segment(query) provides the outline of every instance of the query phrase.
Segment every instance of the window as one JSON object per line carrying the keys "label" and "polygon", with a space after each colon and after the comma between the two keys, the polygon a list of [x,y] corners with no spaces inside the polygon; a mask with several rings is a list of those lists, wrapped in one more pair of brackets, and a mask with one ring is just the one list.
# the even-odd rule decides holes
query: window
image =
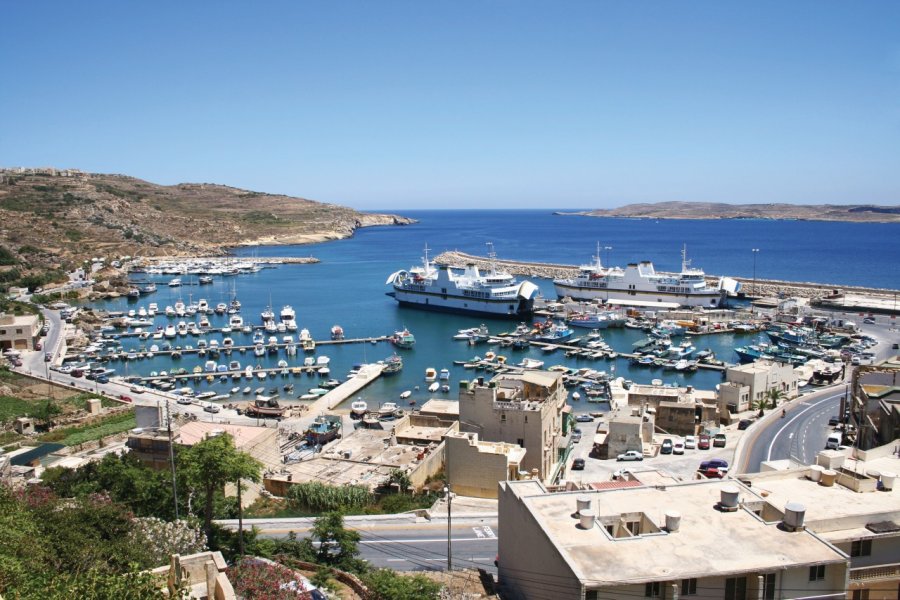
{"label": "window", "polygon": [[724,596],[725,600],[746,600],[746,577],[740,577],[738,578],[727,578],[725,582],[725,594]]}
{"label": "window", "polygon": [[809,568],[809,581],[819,581],[824,580],[825,576],[825,565],[818,565]]}
{"label": "window", "polygon": [[852,594],[852,600],[869,600],[870,596],[869,595],[869,589],[863,589],[861,590],[854,590]]}
{"label": "window", "polygon": [[865,539],[863,540],[852,541],[850,555],[852,557],[869,556],[871,555],[872,539]]}
{"label": "window", "polygon": [[661,582],[648,582],[645,587],[645,597],[661,597]]}
{"label": "window", "polygon": [[505,413],[501,413],[501,417],[500,421],[502,422],[506,422],[506,415]]}
{"label": "window", "polygon": [[775,592],[776,574],[774,573],[763,574],[763,600],[775,600]]}
{"label": "window", "polygon": [[682,580],[681,587],[681,595],[697,595],[697,580],[698,579],[694,578]]}
{"label": "window", "polygon": [[523,448],[524,448],[524,439],[522,438],[518,438],[517,441],[518,445]]}
{"label": "window", "polygon": [[599,594],[598,590],[587,590],[585,593],[585,600],[598,600],[598,594]]}

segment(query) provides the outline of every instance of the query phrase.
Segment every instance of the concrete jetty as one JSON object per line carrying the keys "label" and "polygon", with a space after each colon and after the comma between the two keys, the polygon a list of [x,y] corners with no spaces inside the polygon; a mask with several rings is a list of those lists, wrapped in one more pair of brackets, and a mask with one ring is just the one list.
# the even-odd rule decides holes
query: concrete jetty
{"label": "concrete jetty", "polygon": [[366,364],[361,367],[357,375],[331,390],[312,403],[308,408],[309,414],[316,414],[327,411],[332,410],[348,399],[373,382],[381,375],[384,368],[384,364]]}

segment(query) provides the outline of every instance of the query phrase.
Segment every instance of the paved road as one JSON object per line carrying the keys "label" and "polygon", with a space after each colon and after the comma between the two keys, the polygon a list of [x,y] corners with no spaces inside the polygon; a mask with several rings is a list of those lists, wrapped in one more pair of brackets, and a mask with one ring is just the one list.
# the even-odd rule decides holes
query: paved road
{"label": "paved road", "polygon": [[[431,521],[418,520],[405,522],[397,515],[398,521],[359,520],[353,517],[346,518],[345,527],[358,531],[362,537],[359,546],[361,557],[378,567],[387,567],[398,570],[444,570],[447,563],[447,524],[445,519],[435,519]],[[480,568],[496,574],[496,569],[493,563],[497,553],[497,517],[485,515],[477,518],[459,516],[453,519],[451,544],[454,568]],[[258,526],[262,537],[281,538],[293,530],[299,538],[307,537],[312,519],[260,520],[245,520],[245,527]],[[236,529],[235,521],[227,521],[222,523]]]}

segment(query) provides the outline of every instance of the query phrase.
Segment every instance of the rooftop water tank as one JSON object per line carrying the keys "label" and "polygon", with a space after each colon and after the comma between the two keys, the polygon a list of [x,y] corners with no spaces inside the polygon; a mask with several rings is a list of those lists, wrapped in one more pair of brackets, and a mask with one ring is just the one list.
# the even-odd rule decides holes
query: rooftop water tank
{"label": "rooftop water tank", "polygon": [[883,490],[887,491],[891,491],[893,488],[897,477],[896,473],[892,472],[881,472],[881,481]]}
{"label": "rooftop water tank", "polygon": [[587,530],[593,529],[592,528],[596,517],[595,512],[589,509],[585,509],[580,512],[579,519],[579,525],[582,529]]}
{"label": "rooftop water tank", "polygon": [[811,465],[810,470],[809,476],[812,482],[820,482],[822,474],[825,469],[822,465]]}
{"label": "rooftop water tank", "polygon": [[721,510],[728,512],[736,511],[739,503],[739,489],[735,486],[730,485],[723,487],[720,491],[720,503],[719,503]]}
{"label": "rooftop water tank", "polygon": [[802,530],[804,526],[805,508],[803,504],[796,502],[790,502],[785,505],[783,524],[786,529],[790,531],[795,531]]}
{"label": "rooftop water tank", "polygon": [[580,515],[584,511],[590,509],[591,500],[589,496],[585,495],[581,495],[576,498],[577,511],[575,512]]}
{"label": "rooftop water tank", "polygon": [[673,533],[678,531],[680,527],[681,515],[678,511],[667,511],[665,514],[665,524],[666,529],[669,533]]}

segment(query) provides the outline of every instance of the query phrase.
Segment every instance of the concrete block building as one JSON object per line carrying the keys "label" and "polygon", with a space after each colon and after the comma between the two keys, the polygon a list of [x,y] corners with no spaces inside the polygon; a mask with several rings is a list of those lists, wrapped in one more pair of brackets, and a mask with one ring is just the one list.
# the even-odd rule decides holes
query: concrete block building
{"label": "concrete block building", "polygon": [[40,320],[37,315],[25,315],[19,316],[7,314],[0,314],[0,350],[14,349],[19,350],[33,350],[38,339],[41,327]]}
{"label": "concrete block building", "polygon": [[796,373],[791,365],[770,361],[761,360],[751,363],[727,368],[725,376],[725,382],[719,386],[719,402],[732,413],[744,412],[751,409],[754,403],[762,399],[773,389],[783,392],[786,399],[796,398],[798,394],[798,379]]}

